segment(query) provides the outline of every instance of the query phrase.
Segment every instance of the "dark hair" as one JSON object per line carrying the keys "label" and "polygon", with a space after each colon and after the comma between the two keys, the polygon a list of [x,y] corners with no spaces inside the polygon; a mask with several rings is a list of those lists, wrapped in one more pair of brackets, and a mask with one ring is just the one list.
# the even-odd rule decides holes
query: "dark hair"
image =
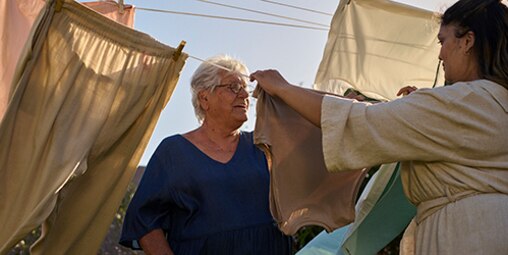
{"label": "dark hair", "polygon": [[475,55],[478,62],[482,78],[494,81],[508,89],[508,7],[499,0],[460,0],[445,11],[441,18],[441,25],[455,25],[457,28],[454,35],[458,38],[464,36],[467,32],[472,31],[475,36],[475,41],[472,53]]}

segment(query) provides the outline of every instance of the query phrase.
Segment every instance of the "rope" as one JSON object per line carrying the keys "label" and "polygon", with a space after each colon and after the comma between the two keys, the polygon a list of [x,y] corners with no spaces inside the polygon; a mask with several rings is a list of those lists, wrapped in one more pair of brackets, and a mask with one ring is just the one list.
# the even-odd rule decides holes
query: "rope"
{"label": "rope", "polygon": [[333,14],[332,13],[328,13],[311,9],[301,7],[287,4],[274,1],[264,0],[259,0],[261,1],[273,4],[279,5],[296,9],[307,11],[311,12],[325,15],[329,16],[333,16]]}
{"label": "rope", "polygon": [[197,1],[216,5],[230,8],[237,9],[250,12],[255,13],[266,15],[274,17],[281,18],[294,21],[305,23],[313,25],[316,25],[324,27],[329,28],[329,26],[325,24],[309,21],[290,17],[271,13],[260,11],[250,9],[231,5],[224,4],[206,0],[195,0]]}
{"label": "rope", "polygon": [[[221,69],[229,72],[233,72],[233,70],[217,64],[213,63],[197,57],[190,55],[188,55],[189,57],[190,58],[206,63]],[[247,74],[242,73],[238,73],[242,76],[247,77],[245,78],[249,78],[251,77]]]}
{"label": "rope", "polygon": [[328,29],[319,27],[300,25],[284,23],[273,22],[257,20],[239,18],[220,16],[201,14],[185,12],[181,12],[166,10],[157,9],[140,7],[136,7],[137,10],[149,11],[174,14],[183,15],[195,16],[202,17],[218,19],[231,20],[246,22],[273,25],[291,27],[297,28],[301,28],[313,30],[328,31]]}

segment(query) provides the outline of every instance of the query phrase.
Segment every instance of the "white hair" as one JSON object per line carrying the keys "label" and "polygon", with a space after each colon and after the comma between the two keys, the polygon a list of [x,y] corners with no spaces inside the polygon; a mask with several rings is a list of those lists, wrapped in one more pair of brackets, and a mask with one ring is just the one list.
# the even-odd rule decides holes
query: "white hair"
{"label": "white hair", "polygon": [[218,55],[208,59],[199,66],[194,73],[191,79],[191,85],[192,103],[194,108],[195,114],[197,118],[200,123],[204,120],[205,114],[203,109],[200,104],[198,96],[199,92],[206,90],[212,90],[213,92],[214,87],[220,83],[222,78],[221,73],[226,71],[215,66],[213,64],[221,66],[238,73],[249,74],[248,70],[244,63],[227,55]]}

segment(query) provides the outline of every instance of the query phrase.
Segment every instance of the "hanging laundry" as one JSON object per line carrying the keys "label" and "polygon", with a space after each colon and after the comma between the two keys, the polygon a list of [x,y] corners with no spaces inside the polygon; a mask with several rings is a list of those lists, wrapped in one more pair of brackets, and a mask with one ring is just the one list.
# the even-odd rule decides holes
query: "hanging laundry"
{"label": "hanging laundry", "polygon": [[11,84],[17,61],[23,48],[24,43],[27,39],[33,23],[39,13],[45,2],[42,0],[2,0],[0,3],[0,36],[1,40],[0,47],[0,123],[6,110],[9,99],[9,92],[11,88]]}
{"label": "hanging laundry", "polygon": [[[10,92],[15,68],[24,46],[29,36],[30,31],[35,20],[40,11],[44,7],[45,0],[5,0],[0,3],[0,17],[4,17],[0,21],[0,37],[3,41],[0,45],[0,122],[5,112],[9,99]],[[135,10],[131,5],[125,5],[123,9],[123,13],[119,13],[119,8],[115,1],[100,1],[98,2],[85,2],[83,4],[107,17],[127,26],[133,27]]]}
{"label": "hanging laundry", "polygon": [[404,231],[407,226],[416,213],[416,207],[409,202],[404,193],[400,176],[400,164],[396,163],[382,165],[373,178],[371,186],[361,197],[357,207],[357,217],[349,229],[341,246],[342,253],[350,255],[354,254],[361,255],[375,254],[381,250],[400,234]]}
{"label": "hanging laundry", "polygon": [[119,24],[74,1],[65,0],[61,11],[55,12],[55,1],[48,1],[34,25],[27,49],[22,54],[14,82],[16,86],[0,128],[0,234],[0,254],[6,253],[12,246],[33,229],[43,223],[42,236],[32,249],[32,254],[92,254],[96,253],[107,231],[150,137],[160,113],[170,98],[187,57],[185,53],[178,55],[176,50],[160,43],[149,36]]}
{"label": "hanging laundry", "polygon": [[410,204],[403,192],[399,164],[395,163],[382,165],[369,182],[363,191],[356,205],[356,217],[353,223],[331,233],[322,232],[297,253],[297,255],[326,254],[341,255],[345,254],[350,255],[363,255],[376,254],[396,237],[402,233],[413,217],[416,213],[416,209],[414,205]]}
{"label": "hanging laundry", "polygon": [[328,39],[315,81],[314,89],[341,95],[349,88],[354,88],[370,98],[381,100],[390,100],[396,98],[396,94],[401,87],[411,85],[421,88],[426,87],[432,87],[437,77],[437,84],[445,84],[442,70],[436,75],[439,65],[438,55],[440,49],[437,38],[439,27],[435,14],[429,11],[391,1],[379,0],[351,0],[340,2],[332,21]]}
{"label": "hanging laundry", "polygon": [[254,142],[264,149],[269,162],[271,182],[270,189],[270,209],[281,230],[286,234],[291,235],[296,233],[301,226],[314,225],[320,226],[330,231],[351,223],[355,217],[355,201],[361,184],[366,174],[366,169],[336,173],[326,171],[322,149],[321,131],[288,106],[278,99],[271,97],[263,91],[259,91],[257,106],[257,116],[254,134]]}

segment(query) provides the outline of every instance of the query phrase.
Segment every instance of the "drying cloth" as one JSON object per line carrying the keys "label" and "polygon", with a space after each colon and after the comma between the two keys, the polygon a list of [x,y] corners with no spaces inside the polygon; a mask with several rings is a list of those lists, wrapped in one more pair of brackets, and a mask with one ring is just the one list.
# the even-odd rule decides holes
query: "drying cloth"
{"label": "drying cloth", "polygon": [[355,200],[366,173],[366,169],[335,173],[331,173],[326,170],[323,155],[320,129],[313,125],[279,99],[271,97],[263,91],[258,94],[257,109],[257,116],[254,134],[254,142],[264,149],[269,162],[271,182],[270,189],[270,209],[281,230],[288,235],[295,234],[300,227],[307,225],[318,225],[330,231],[351,223],[355,216]]}
{"label": "drying cloth", "polygon": [[[44,5],[45,0],[5,0],[0,3],[0,36],[2,43],[0,43],[0,122],[5,112],[9,99],[9,92],[12,86],[12,80],[15,68],[31,29],[35,19]],[[117,3],[100,1],[101,2],[86,2],[84,4],[98,12],[122,24],[132,27],[134,19],[134,9],[131,5],[126,5],[123,13],[119,13]]]}
{"label": "drying cloth", "polygon": [[396,237],[401,234],[414,216],[416,212],[415,206],[409,203],[403,192],[399,164],[394,163],[383,165],[375,175],[376,178],[372,180],[372,186],[364,192],[357,206],[357,217],[346,234],[341,246],[342,254],[355,255],[364,255],[375,254],[392,241]]}
{"label": "drying cloth", "polygon": [[42,237],[32,250],[32,254],[94,254],[100,246],[145,148],[160,113],[172,94],[187,55],[183,54],[177,60],[173,60],[174,49],[159,43],[147,35],[133,30],[108,19],[76,2],[66,0],[60,12],[55,12],[54,1],[49,1],[35,24],[35,28],[29,49],[24,52],[16,71],[14,92],[0,129],[0,254],[4,253],[31,230],[44,222]]}
{"label": "drying cloth", "polygon": [[[380,0],[350,0],[340,2],[336,12],[333,17],[325,50],[316,76],[314,88],[336,94],[343,95],[348,88],[354,88],[366,96],[380,100],[388,100],[396,98],[396,94],[401,87],[411,85],[421,88],[433,86],[439,64],[438,56],[440,48],[437,38],[439,27],[438,18],[431,12],[392,1]],[[438,76],[437,84],[444,84],[444,79],[442,69]]]}
{"label": "drying cloth", "polygon": [[398,164],[393,163],[383,165],[372,177],[363,191],[356,205],[356,217],[354,222],[331,233],[326,233],[323,231],[297,253],[299,255],[320,255],[331,254],[335,255],[350,254],[375,254],[401,233],[415,214],[415,207],[409,203],[403,193]]}

